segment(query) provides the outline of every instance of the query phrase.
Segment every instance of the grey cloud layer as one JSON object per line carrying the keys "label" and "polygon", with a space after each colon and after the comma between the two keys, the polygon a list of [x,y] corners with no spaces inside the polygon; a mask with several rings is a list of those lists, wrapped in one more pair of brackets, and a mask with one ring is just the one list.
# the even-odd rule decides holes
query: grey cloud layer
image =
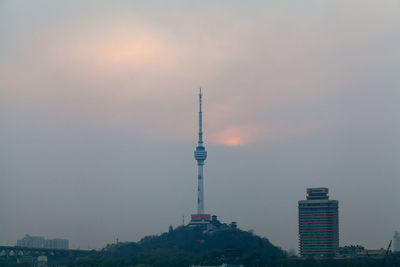
{"label": "grey cloud layer", "polygon": [[[3,1],[0,5],[0,70],[1,167],[0,212],[6,215],[0,220],[2,242],[13,241],[27,233],[70,238],[75,247],[100,247],[118,237],[122,240],[136,240],[146,234],[158,233],[171,224],[179,224],[182,213],[189,215],[194,209],[195,166],[192,157],[196,128],[196,89],[205,85],[205,131],[209,154],[205,174],[206,210],[220,215],[222,219],[235,220],[246,229],[252,229],[286,248],[297,248],[296,201],[304,197],[307,186],[329,186],[332,197],[340,200],[341,243],[358,243],[378,248],[386,244],[393,231],[400,228],[400,216],[392,212],[400,200],[395,190],[398,186],[399,132],[398,105],[400,98],[398,77],[400,37],[399,5],[397,1],[336,1],[328,4],[315,1],[289,3],[227,2],[211,3],[173,2],[169,5],[153,2],[139,3],[78,1],[65,3]],[[237,140],[244,146],[226,147],[230,140]],[[360,211],[355,218],[353,210]]]}

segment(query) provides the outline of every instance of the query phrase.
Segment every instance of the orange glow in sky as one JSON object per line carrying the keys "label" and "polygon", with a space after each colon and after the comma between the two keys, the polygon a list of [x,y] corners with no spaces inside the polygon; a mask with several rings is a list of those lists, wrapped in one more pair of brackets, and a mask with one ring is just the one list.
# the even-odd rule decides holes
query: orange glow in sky
{"label": "orange glow in sky", "polygon": [[[154,75],[155,71],[158,74],[174,68],[177,63],[178,48],[176,43],[167,40],[166,36],[160,32],[150,28],[136,29],[132,29],[117,24],[95,29],[88,27],[83,27],[80,30],[65,36],[52,47],[58,47],[54,52],[54,57],[59,63],[59,56],[61,52],[67,60],[71,61],[71,66],[78,67],[85,72],[93,72],[97,73],[102,70],[106,73],[114,73],[117,75],[127,72],[134,72],[143,75],[150,73]],[[65,58],[61,61],[65,62]]]}
{"label": "orange glow in sky", "polygon": [[123,62],[134,64],[160,64],[160,62],[170,62],[170,58],[167,57],[171,52],[165,43],[160,39],[145,33],[127,33],[121,32],[111,37],[109,41],[105,42],[99,46],[98,56],[111,63],[125,63]]}
{"label": "orange glow in sky", "polygon": [[267,127],[266,125],[259,125],[248,124],[244,125],[235,126],[223,129],[214,133],[210,133],[210,142],[213,143],[226,146],[231,146],[231,147],[248,145],[253,143],[258,142],[263,139],[269,139],[274,138],[271,126]]}
{"label": "orange glow in sky", "polygon": [[228,128],[221,131],[215,134],[210,136],[211,142],[227,146],[239,146],[244,145],[248,143],[246,136],[248,135],[243,128],[234,127],[232,128]]}
{"label": "orange glow in sky", "polygon": [[229,146],[237,146],[244,145],[244,141],[239,137],[231,136],[233,137],[227,137],[226,139],[222,140],[222,144]]}

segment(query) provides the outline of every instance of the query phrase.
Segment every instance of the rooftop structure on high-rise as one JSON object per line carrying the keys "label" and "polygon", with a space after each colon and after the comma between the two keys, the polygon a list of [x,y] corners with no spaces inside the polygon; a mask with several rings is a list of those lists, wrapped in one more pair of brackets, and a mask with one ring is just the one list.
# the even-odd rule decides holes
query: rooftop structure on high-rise
{"label": "rooftop structure on high-rise", "polygon": [[328,188],[307,188],[307,200],[302,200],[298,202],[299,216],[299,243],[300,253],[302,257],[333,257],[338,253],[339,241],[338,208],[338,200],[329,200],[328,192]]}
{"label": "rooftop structure on high-rise", "polygon": [[207,152],[203,144],[202,118],[202,92],[200,87],[199,98],[199,127],[198,140],[198,144],[194,152],[194,157],[197,162],[198,169],[198,173],[197,177],[198,181],[197,196],[197,214],[192,214],[190,224],[206,224],[210,222],[211,218],[210,214],[205,214],[204,205],[204,179],[203,170],[204,162],[207,157]]}

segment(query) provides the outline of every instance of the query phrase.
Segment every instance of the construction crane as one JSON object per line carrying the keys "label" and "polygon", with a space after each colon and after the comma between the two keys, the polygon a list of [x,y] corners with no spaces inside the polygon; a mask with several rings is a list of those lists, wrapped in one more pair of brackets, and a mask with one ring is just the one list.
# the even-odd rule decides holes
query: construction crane
{"label": "construction crane", "polygon": [[391,239],[390,242],[386,250],[386,252],[384,257],[385,261],[389,253],[391,247],[392,241]]}

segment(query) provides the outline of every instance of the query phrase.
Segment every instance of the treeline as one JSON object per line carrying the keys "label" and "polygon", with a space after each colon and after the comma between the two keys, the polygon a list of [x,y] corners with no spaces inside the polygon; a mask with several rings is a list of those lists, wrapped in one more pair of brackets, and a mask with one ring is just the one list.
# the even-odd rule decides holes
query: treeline
{"label": "treeline", "polygon": [[[270,243],[268,239],[257,236],[250,232],[237,229],[229,229],[205,232],[200,229],[191,229],[183,226],[157,236],[148,236],[137,242],[131,242],[112,244],[100,251],[89,251],[85,257],[64,259],[50,256],[48,266],[87,267],[188,267],[193,265],[219,266],[224,263],[242,265],[247,267],[254,266],[261,267],[265,266],[288,267],[306,267],[339,266],[343,267],[400,266],[400,254],[391,254],[385,259],[335,259],[327,260],[305,259],[290,257],[286,252]],[[21,265],[10,261],[0,261],[0,266],[8,267],[35,266],[32,264]]]}
{"label": "treeline", "polygon": [[[388,257],[388,259],[338,259],[324,260],[308,259],[281,259],[274,261],[265,261],[257,257],[251,257],[249,254],[249,257],[244,257],[235,261],[229,262],[232,264],[242,264],[247,267],[329,267],[396,267],[400,266],[400,257]],[[164,255],[162,253],[158,255],[135,257],[131,259],[114,259],[92,260],[81,260],[68,265],[68,267],[171,267],[188,267],[196,262],[196,264],[209,265],[219,266],[222,263],[211,259],[206,259],[192,258],[188,255],[180,255],[173,253],[168,255]]]}

